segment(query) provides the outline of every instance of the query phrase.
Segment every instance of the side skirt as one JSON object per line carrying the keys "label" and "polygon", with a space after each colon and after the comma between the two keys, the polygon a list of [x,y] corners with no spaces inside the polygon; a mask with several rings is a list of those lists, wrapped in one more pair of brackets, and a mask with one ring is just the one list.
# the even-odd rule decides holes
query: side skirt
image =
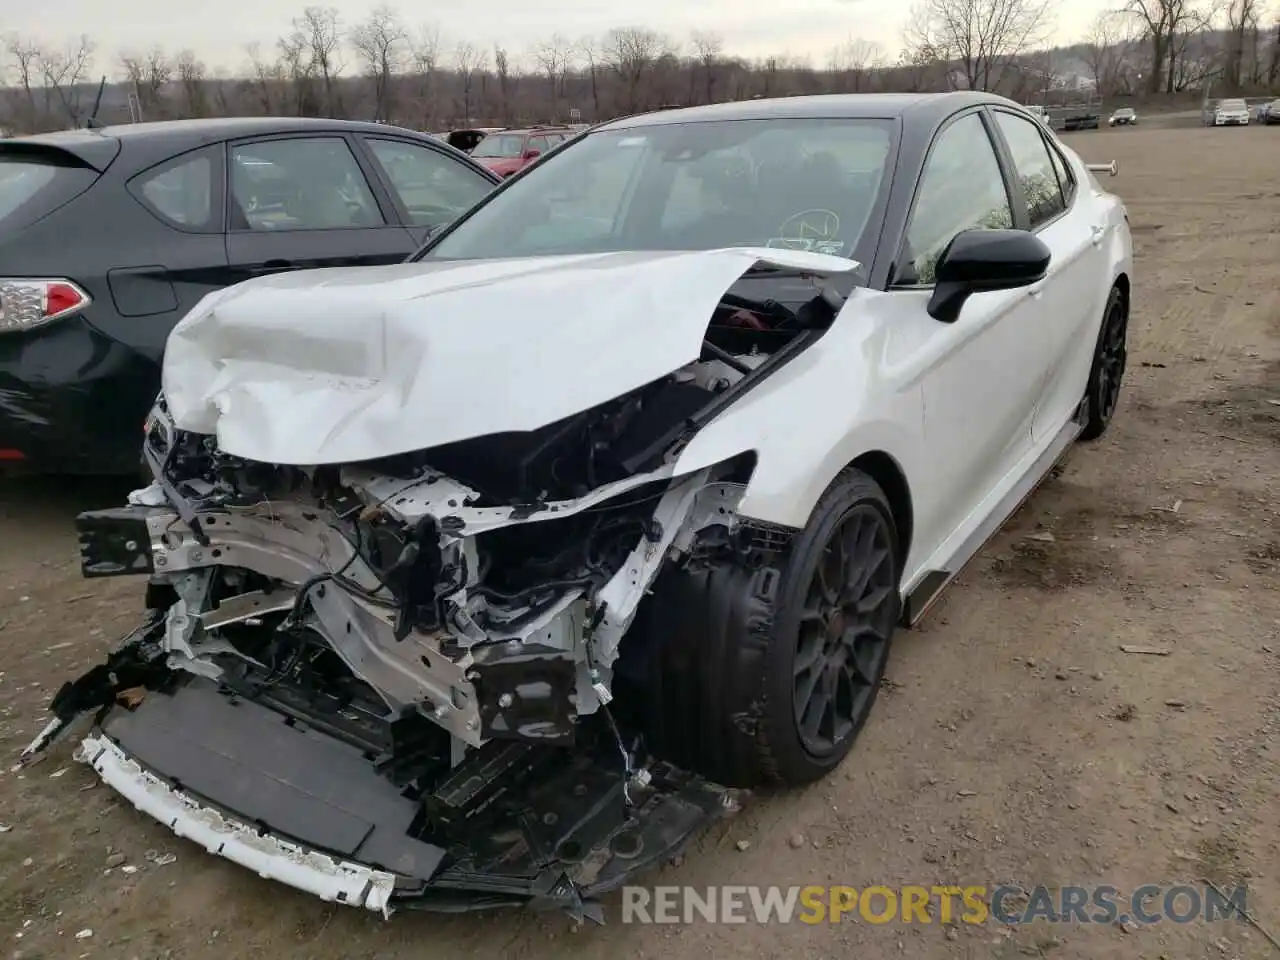
{"label": "side skirt", "polygon": [[1083,428],[1084,403],[1081,405],[1033,465],[1005,495],[987,517],[958,548],[942,569],[930,570],[904,599],[902,623],[907,626],[916,626],[967,564],[986,544],[1035,491],[1058,463],[1064,458]]}

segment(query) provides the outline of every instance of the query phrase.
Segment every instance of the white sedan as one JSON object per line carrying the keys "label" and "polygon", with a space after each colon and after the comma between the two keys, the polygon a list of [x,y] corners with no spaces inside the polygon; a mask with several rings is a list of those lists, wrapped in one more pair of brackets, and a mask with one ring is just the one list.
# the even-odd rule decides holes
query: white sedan
{"label": "white sedan", "polygon": [[38,753],[80,712],[98,711],[78,754],[135,805],[224,858],[324,898],[367,908],[552,905],[590,916],[597,896],[675,852],[699,829],[739,805],[737,788],[816,781],[844,761],[873,706],[897,627],[912,624],[1077,440],[1100,437],[1114,416],[1124,372],[1134,264],[1126,210],[1076,154],[1014,102],[970,91],[941,95],[804,97],[645,114],[598,127],[522,171],[400,265],[270,275],[210,295],[173,330],[143,450],[156,479],[125,507],[78,518],[85,575],[143,575],[148,614],[105,663],[58,693]]}

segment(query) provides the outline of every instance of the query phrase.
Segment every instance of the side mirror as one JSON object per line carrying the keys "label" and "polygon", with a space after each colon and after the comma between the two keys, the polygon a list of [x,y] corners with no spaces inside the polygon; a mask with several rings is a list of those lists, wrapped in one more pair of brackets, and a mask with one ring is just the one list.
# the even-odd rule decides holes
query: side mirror
{"label": "side mirror", "polygon": [[541,155],[541,151],[537,149],[531,148],[526,150],[523,155],[523,159],[528,160],[532,160],[537,158]]}
{"label": "side mirror", "polygon": [[994,230],[970,229],[958,233],[943,251],[935,268],[935,287],[927,308],[929,315],[943,323],[955,323],[965,302],[972,293],[1014,289],[1029,286],[1045,277],[1051,258],[1051,252],[1045,243],[1029,232],[1009,229]]}

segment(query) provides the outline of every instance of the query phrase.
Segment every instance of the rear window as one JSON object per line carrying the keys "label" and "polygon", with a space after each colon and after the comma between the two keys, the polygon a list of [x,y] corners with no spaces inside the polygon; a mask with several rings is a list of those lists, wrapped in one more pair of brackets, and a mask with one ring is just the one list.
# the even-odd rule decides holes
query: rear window
{"label": "rear window", "polygon": [[7,228],[24,226],[46,215],[91,186],[98,176],[92,169],[76,164],[63,161],[56,154],[48,157],[0,153],[0,226]]}

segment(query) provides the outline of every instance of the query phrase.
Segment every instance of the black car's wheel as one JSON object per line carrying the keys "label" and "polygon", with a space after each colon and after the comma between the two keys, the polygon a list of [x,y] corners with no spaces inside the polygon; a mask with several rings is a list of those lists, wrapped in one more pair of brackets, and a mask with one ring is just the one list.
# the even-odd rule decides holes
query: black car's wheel
{"label": "black car's wheel", "polygon": [[1129,309],[1127,299],[1119,287],[1114,287],[1108,298],[1088,380],[1083,409],[1084,426],[1080,436],[1081,440],[1088,441],[1100,437],[1108,428],[1119,400],[1127,358],[1127,329]]}
{"label": "black car's wheel", "polygon": [[869,714],[883,676],[900,610],[900,559],[898,535],[890,506],[881,488],[863,472],[849,468],[830,486],[778,564],[758,568],[722,561],[674,575],[656,585],[651,619],[644,630],[659,648],[643,695],[649,716],[648,731],[656,753],[722,784],[751,787],[764,783],[792,785],[815,781],[837,766],[849,752]]}

